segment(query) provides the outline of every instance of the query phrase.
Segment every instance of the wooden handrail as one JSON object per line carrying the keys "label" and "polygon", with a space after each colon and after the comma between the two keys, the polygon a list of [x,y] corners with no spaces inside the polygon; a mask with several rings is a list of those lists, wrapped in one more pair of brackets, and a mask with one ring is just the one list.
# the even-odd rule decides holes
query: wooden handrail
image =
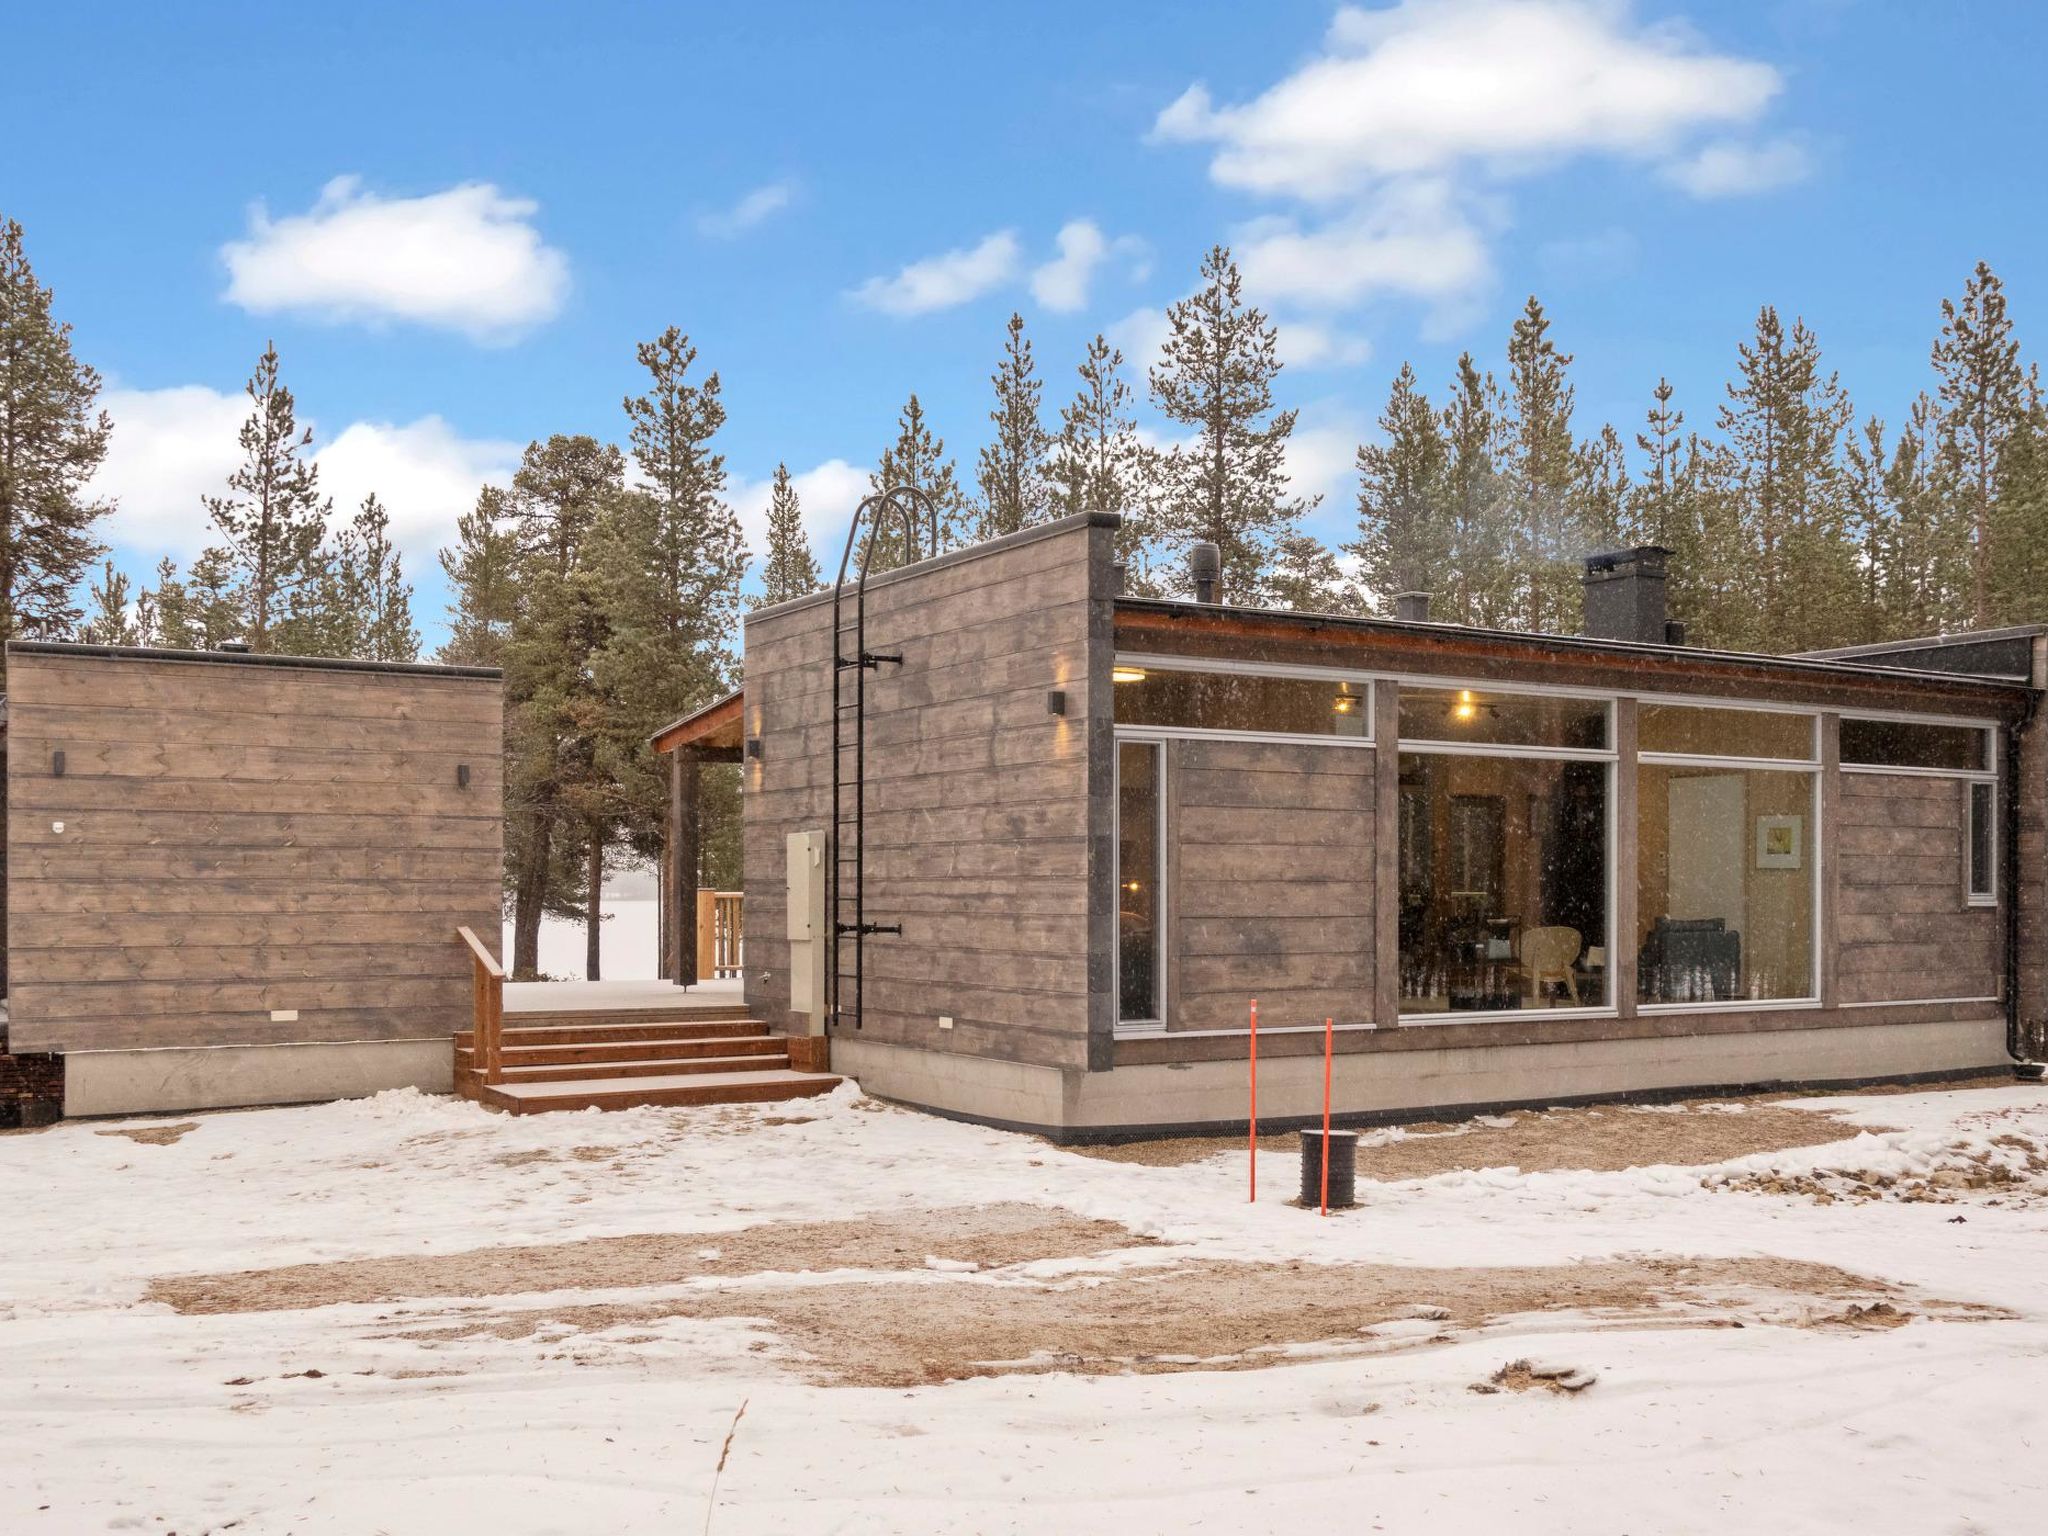
{"label": "wooden handrail", "polygon": [[697,893],[697,981],[733,977],[741,974],[743,955],[743,894],[739,891],[728,891],[700,888]]}
{"label": "wooden handrail", "polygon": [[473,969],[472,984],[473,1016],[472,1066],[481,1083],[488,1085],[499,1082],[502,1074],[502,1043],[504,971],[470,927],[458,926],[455,934],[469,949]]}

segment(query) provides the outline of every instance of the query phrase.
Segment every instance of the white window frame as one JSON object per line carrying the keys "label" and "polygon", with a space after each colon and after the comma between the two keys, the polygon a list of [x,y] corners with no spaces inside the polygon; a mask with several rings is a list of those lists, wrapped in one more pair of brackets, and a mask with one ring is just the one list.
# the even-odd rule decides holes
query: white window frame
{"label": "white window frame", "polygon": [[[2000,900],[2000,870],[2002,846],[1999,784],[1996,775],[1974,775],[1962,779],[1963,811],[1963,880],[1965,905],[1973,909],[1996,908]],[[1975,840],[1973,835],[1977,791],[1982,788],[1988,791],[1989,844],[1988,859],[1988,888],[1980,891],[1975,886],[1972,879]]]}
{"label": "white window frame", "polygon": [[[1167,738],[1145,729],[1113,732],[1112,804],[1116,812],[1111,845],[1118,851],[1111,871],[1113,928],[1112,963],[1116,1014],[1113,1030],[1114,1037],[1149,1037],[1166,1032],[1168,944],[1168,884],[1165,876],[1168,860],[1166,794]],[[1156,1012],[1154,1018],[1125,1020],[1122,1016],[1120,891],[1122,884],[1121,849],[1122,804],[1121,787],[1123,749],[1127,744],[1150,747],[1155,759],[1155,900],[1153,978]]]}
{"label": "white window frame", "polygon": [[[1375,746],[1375,677],[1348,669],[1300,665],[1251,663],[1137,653],[1116,653],[1111,667],[1153,670],[1347,683],[1360,689],[1363,731],[1359,737],[1326,733],[1251,731],[1212,727],[1190,727],[1144,724],[1118,725],[1116,730],[1155,739],[1205,740],[1305,744],[1351,748]],[[1111,695],[1114,715],[1115,683]]]}
{"label": "white window frame", "polygon": [[1894,766],[1840,762],[1842,773],[1957,779],[1996,779],[1999,769],[1999,733],[1996,722],[1974,717],[1947,716],[1864,710],[1838,711],[1841,721],[1853,720],[1975,729],[1981,733],[1985,743],[1984,761],[1988,766],[1973,769]]}

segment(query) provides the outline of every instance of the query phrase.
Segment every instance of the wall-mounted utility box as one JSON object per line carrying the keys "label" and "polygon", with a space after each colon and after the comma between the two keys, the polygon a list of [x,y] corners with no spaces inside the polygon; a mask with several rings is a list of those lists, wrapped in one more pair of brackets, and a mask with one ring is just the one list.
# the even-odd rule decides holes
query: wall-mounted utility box
{"label": "wall-mounted utility box", "polygon": [[790,948],[791,1012],[807,1019],[809,1033],[822,1034],[825,1028],[827,947],[826,920],[827,838],[823,831],[803,831],[786,834],[787,936]]}

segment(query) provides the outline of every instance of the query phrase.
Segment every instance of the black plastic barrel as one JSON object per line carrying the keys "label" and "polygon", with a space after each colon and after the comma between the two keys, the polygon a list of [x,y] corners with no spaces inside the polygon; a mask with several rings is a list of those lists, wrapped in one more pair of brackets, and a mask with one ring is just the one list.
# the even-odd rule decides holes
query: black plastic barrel
{"label": "black plastic barrel", "polygon": [[[1329,1133],[1328,1206],[1332,1209],[1355,1206],[1356,1132],[1332,1129]],[[1323,1204],[1322,1165],[1324,1134],[1319,1128],[1301,1131],[1302,1164],[1301,1169],[1300,1202],[1305,1208],[1318,1209]]]}

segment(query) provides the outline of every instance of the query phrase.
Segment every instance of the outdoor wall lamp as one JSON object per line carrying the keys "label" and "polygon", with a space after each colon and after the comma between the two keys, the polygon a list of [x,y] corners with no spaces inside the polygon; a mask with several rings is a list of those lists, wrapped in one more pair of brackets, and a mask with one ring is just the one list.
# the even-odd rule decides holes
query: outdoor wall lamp
{"label": "outdoor wall lamp", "polygon": [[61,777],[65,774],[66,760],[64,749],[57,749],[52,752],[51,769],[53,777]]}
{"label": "outdoor wall lamp", "polygon": [[456,782],[459,789],[469,789],[471,778],[470,767],[467,763],[457,764],[456,773]]}
{"label": "outdoor wall lamp", "polygon": [[1064,690],[1052,690],[1047,693],[1047,711],[1050,716],[1059,717],[1064,717],[1066,713],[1066,694]]}
{"label": "outdoor wall lamp", "polygon": [[744,750],[744,754],[747,759],[758,762],[762,760],[764,755],[762,739],[758,736],[747,738]]}

